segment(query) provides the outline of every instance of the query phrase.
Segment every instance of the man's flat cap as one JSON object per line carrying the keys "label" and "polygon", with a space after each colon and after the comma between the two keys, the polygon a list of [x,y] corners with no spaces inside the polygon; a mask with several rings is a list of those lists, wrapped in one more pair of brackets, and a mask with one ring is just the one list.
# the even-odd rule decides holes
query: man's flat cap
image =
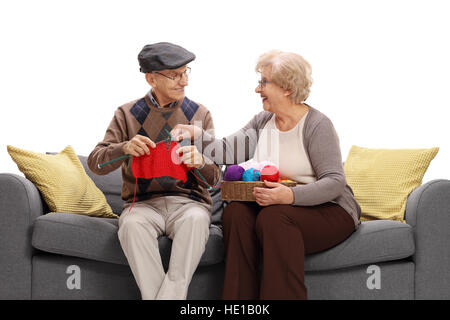
{"label": "man's flat cap", "polygon": [[146,73],[168,69],[175,69],[187,64],[195,59],[195,55],[182,47],[168,42],[162,42],[158,43],[146,45],[141,51],[138,56],[139,63],[141,72]]}

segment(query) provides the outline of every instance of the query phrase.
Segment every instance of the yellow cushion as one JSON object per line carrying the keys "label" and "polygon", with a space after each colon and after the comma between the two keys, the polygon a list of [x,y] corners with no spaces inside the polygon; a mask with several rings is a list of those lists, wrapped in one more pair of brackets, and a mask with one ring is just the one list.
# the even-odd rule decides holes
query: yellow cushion
{"label": "yellow cushion", "polygon": [[357,201],[361,207],[362,212],[361,221],[382,219],[395,220],[404,222],[404,212],[408,195],[416,188],[422,184],[423,177],[431,161],[439,151],[439,148],[423,149],[372,149],[352,146],[344,166],[347,182],[353,190]]}
{"label": "yellow cushion", "polygon": [[21,149],[11,146],[7,146],[8,152],[26,178],[34,183],[41,193],[49,208],[53,212],[65,212],[98,217],[119,218],[113,212],[101,190],[97,188],[93,181],[86,173],[78,157],[72,147],[68,146],[58,154],[51,155],[33,152]]}

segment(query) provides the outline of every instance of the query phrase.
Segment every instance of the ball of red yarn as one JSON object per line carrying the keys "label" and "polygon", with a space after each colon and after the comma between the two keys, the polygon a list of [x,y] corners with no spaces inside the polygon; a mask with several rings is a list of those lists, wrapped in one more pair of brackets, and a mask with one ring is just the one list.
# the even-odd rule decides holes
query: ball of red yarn
{"label": "ball of red yarn", "polygon": [[277,168],[277,167],[271,165],[268,165],[264,166],[260,173],[261,175],[261,181],[267,180],[268,181],[274,182],[278,182],[279,178],[279,172]]}

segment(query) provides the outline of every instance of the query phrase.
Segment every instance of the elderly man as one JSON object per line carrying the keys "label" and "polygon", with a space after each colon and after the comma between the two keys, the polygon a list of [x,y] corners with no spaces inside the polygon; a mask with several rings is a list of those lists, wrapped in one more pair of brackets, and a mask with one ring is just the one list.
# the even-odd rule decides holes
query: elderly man
{"label": "elderly man", "polygon": [[[167,143],[170,131],[176,124],[201,124],[204,130],[213,130],[213,121],[207,108],[185,97],[185,88],[188,84],[188,77],[190,69],[187,64],[195,59],[195,55],[180,46],[165,42],[146,45],[138,55],[141,72],[145,73],[145,78],[151,89],[144,97],[122,105],[116,111],[103,139],[89,155],[88,164],[91,170],[97,174],[102,175],[121,167],[123,180],[122,197],[125,202],[119,221],[119,239],[141,293],[142,299],[186,299],[189,283],[204,251],[209,235],[212,201],[207,189],[208,185],[215,185],[220,177],[220,167],[202,156],[195,146],[183,145],[178,149],[181,162],[188,168],[196,168],[197,174],[187,171],[187,179],[183,181],[169,176],[157,176],[150,179],[134,177],[132,166],[132,158],[149,156],[159,142]],[[165,234],[173,240],[169,267],[166,275],[163,268],[159,251],[157,238]],[[98,165],[121,157],[124,159],[99,167]],[[182,165],[179,161],[178,164],[167,164],[173,166]]]}

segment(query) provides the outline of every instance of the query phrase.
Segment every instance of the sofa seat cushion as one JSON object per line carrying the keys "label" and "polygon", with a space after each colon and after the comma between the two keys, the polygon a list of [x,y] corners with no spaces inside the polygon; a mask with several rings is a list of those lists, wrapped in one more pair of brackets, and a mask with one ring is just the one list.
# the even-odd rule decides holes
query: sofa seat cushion
{"label": "sofa seat cushion", "polygon": [[305,271],[318,271],[331,270],[361,265],[402,259],[412,256],[415,251],[415,247],[412,227],[408,224],[397,221],[385,220],[363,221],[358,229],[347,239],[339,244],[331,248],[321,252],[307,255],[305,261]]}
{"label": "sofa seat cushion", "polygon": [[[50,213],[37,218],[33,226],[32,245],[35,248],[47,252],[117,264],[128,265],[127,260],[122,250],[118,237],[118,219],[92,217],[67,213]],[[199,264],[201,266],[212,265],[223,261],[224,251],[222,236],[222,230],[215,225],[211,225],[210,230],[210,234],[205,251]],[[171,243],[173,242],[168,238],[164,236],[158,239],[163,266],[167,269],[170,257]]]}

